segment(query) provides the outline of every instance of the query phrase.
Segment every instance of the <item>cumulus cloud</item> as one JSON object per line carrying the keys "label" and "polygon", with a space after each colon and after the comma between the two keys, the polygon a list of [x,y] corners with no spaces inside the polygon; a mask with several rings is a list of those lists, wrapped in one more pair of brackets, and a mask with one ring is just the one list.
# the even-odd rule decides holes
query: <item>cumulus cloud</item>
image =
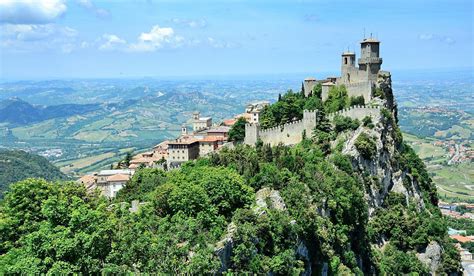
{"label": "cumulus cloud", "polygon": [[64,0],[0,0],[0,23],[23,24],[43,24],[52,22],[55,19],[63,14],[67,8]]}
{"label": "cumulus cloud", "polygon": [[93,13],[98,17],[106,17],[110,14],[108,10],[101,8],[97,7],[91,0],[76,0],[76,3],[83,8]]}
{"label": "cumulus cloud", "polygon": [[127,42],[123,39],[113,34],[105,34],[101,37],[101,41],[99,46],[99,50],[109,50],[122,49],[126,46]]}
{"label": "cumulus cloud", "polygon": [[203,28],[207,26],[207,21],[204,19],[188,19],[174,18],[170,20],[173,23],[177,25],[184,26],[192,28]]}
{"label": "cumulus cloud", "polygon": [[421,40],[428,41],[436,41],[448,44],[449,45],[455,44],[456,42],[454,39],[448,36],[440,35],[429,33],[425,33],[421,34],[417,37]]}
{"label": "cumulus cloud", "polygon": [[139,37],[137,42],[130,45],[128,50],[134,51],[145,52],[154,51],[162,48],[166,46],[173,47],[179,47],[184,42],[184,38],[175,34],[173,29],[169,27],[161,27],[156,25],[148,32],[141,33]]}
{"label": "cumulus cloud", "polygon": [[0,26],[0,37],[2,42],[1,47],[6,48],[10,50],[23,52],[40,51],[47,49],[60,49],[62,52],[67,53],[71,52],[75,47],[78,33],[74,28],[60,26],[53,24],[5,24]]}
{"label": "cumulus cloud", "polygon": [[161,27],[158,25],[154,25],[149,32],[143,32],[138,36],[136,41],[129,42],[115,34],[105,34],[97,40],[95,44],[99,50],[116,50],[128,52],[153,52],[162,49],[166,49],[184,47],[201,47],[224,48],[232,48],[239,47],[240,45],[211,37],[197,38],[185,38],[176,34],[173,28],[169,27]]}

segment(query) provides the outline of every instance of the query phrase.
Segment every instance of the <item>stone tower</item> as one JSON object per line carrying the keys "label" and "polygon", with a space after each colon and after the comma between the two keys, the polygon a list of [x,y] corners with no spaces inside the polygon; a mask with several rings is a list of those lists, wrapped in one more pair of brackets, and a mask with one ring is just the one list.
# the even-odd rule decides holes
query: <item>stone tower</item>
{"label": "stone tower", "polygon": [[186,124],[182,124],[181,129],[181,134],[182,136],[186,136],[188,135],[187,128]]}
{"label": "stone tower", "polygon": [[193,119],[194,121],[198,121],[200,118],[200,112],[196,111],[194,112],[193,113]]}
{"label": "stone tower", "polygon": [[[353,75],[354,71],[358,70],[355,66],[355,53],[351,52],[344,52],[343,54],[342,52],[341,69],[341,79],[342,77],[344,83],[351,83],[351,75]],[[353,80],[352,80],[353,83],[355,81]]]}
{"label": "stone tower", "polygon": [[378,72],[380,71],[382,60],[379,55],[379,49],[380,43],[377,39],[371,38],[366,38],[361,43],[361,57],[358,61],[359,65],[359,70],[365,71],[367,75],[369,81],[376,81]]}

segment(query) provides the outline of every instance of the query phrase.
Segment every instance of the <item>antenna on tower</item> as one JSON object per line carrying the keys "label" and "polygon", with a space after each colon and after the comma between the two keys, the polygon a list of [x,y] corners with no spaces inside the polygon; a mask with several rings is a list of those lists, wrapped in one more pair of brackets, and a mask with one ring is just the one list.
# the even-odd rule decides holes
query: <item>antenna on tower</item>
{"label": "antenna on tower", "polygon": [[370,33],[370,38],[372,38],[372,33]]}
{"label": "antenna on tower", "polygon": [[366,33],[365,35],[366,31],[364,26],[363,31],[363,37],[365,40],[366,37]]}

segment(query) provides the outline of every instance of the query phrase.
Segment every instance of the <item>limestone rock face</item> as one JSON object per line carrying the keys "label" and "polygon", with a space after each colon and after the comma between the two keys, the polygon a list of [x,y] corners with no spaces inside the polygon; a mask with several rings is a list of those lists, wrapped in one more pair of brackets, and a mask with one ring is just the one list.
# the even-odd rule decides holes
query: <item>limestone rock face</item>
{"label": "limestone rock face", "polygon": [[432,275],[436,275],[436,271],[437,271],[441,262],[441,257],[442,251],[441,247],[436,241],[432,241],[426,248],[423,253],[419,253],[418,252],[417,257],[423,264],[427,266],[429,270]]}
{"label": "limestone rock face", "polygon": [[266,187],[261,189],[256,193],[256,207],[254,208],[254,212],[259,216],[264,214],[266,209],[286,210],[286,206],[281,196],[280,195],[279,191],[271,189],[271,188]]}
{"label": "limestone rock face", "polygon": [[[383,77],[379,76],[379,88],[382,89],[385,98],[382,102],[385,109],[390,112],[394,122],[388,122],[387,118],[381,117],[372,118],[375,127],[372,129],[361,126],[348,138],[344,146],[342,153],[351,156],[353,168],[369,174],[371,179],[364,179],[364,182],[372,181],[366,191],[366,196],[369,206],[369,215],[371,215],[376,208],[382,206],[384,200],[388,193],[393,192],[404,194],[408,205],[412,199],[416,203],[418,208],[424,208],[424,203],[420,193],[420,188],[416,180],[406,172],[400,169],[397,153],[396,128],[396,108],[393,99],[390,76],[382,73]],[[375,142],[377,150],[375,156],[371,159],[366,159],[360,154],[355,146],[355,142],[358,136],[363,132],[372,137]]]}
{"label": "limestone rock face", "polygon": [[214,252],[219,258],[221,262],[221,267],[219,271],[219,273],[226,271],[229,267],[232,252],[233,246],[234,244],[233,239],[236,229],[236,225],[232,222],[228,224],[226,236],[220,241],[216,244]]}

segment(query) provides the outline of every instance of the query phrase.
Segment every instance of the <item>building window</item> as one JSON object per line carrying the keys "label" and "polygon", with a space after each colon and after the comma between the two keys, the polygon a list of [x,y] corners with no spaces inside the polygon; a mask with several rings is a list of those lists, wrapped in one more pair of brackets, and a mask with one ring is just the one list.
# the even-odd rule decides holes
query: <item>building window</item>
{"label": "building window", "polygon": [[346,56],[344,59],[344,63],[347,64],[348,63],[347,58]]}

